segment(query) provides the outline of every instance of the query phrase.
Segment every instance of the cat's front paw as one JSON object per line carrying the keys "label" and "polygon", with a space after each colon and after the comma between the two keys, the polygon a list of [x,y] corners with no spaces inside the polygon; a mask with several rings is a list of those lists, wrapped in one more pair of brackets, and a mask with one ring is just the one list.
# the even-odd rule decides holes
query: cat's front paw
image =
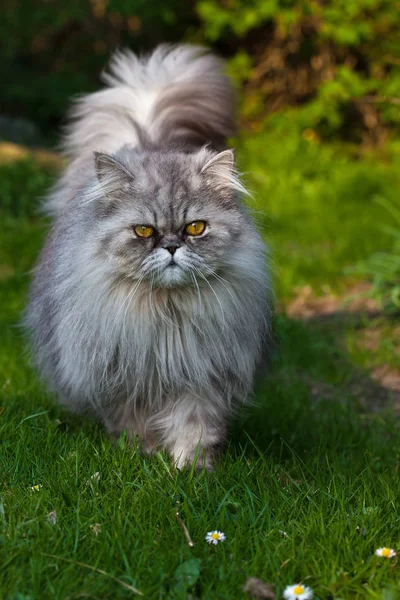
{"label": "cat's front paw", "polygon": [[199,472],[204,469],[208,471],[213,471],[214,467],[215,453],[214,449],[203,448],[191,450],[185,450],[181,448],[179,454],[175,449],[170,453],[174,464],[179,470],[190,469],[195,463],[195,470]]}

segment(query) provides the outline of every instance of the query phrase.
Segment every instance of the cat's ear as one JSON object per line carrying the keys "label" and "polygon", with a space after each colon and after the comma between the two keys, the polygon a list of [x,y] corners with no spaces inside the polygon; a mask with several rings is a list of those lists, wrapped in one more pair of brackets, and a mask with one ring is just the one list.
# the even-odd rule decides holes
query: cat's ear
{"label": "cat's ear", "polygon": [[134,176],[118,160],[111,156],[100,152],[94,152],[96,175],[106,194],[112,194],[121,191],[127,190],[134,180]]}
{"label": "cat's ear", "polygon": [[228,149],[217,154],[211,157],[203,166],[200,173],[216,174],[215,175],[224,179],[231,177],[235,171],[235,164],[234,149]]}
{"label": "cat's ear", "polygon": [[235,166],[235,159],[234,150],[229,149],[216,154],[210,158],[209,156],[209,152],[205,147],[204,151],[208,154],[208,160],[203,164],[200,173],[213,180],[213,185],[218,189],[226,189],[235,190],[241,194],[248,194],[248,193],[241,181]]}

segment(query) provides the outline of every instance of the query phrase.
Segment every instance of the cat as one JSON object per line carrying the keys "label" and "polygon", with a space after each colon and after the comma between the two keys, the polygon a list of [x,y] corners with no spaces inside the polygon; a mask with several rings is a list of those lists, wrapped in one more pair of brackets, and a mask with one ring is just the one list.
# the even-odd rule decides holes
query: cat
{"label": "cat", "polygon": [[104,78],[107,88],[80,98],[72,108],[71,121],[63,145],[70,162],[46,202],[54,221],[34,271],[26,318],[37,367],[50,389],[58,395],[60,402],[74,411],[95,413],[111,435],[117,437],[125,430],[148,450],[166,448],[178,469],[193,464],[210,469],[225,440],[229,419],[251,396],[255,370],[267,345],[270,320],[270,289],[265,245],[241,199],[246,192],[235,167],[233,151],[225,144],[236,128],[233,87],[223,71],[224,62],[203,48],[187,45],[160,45],[149,55],[138,57],[129,51],[117,52]]}

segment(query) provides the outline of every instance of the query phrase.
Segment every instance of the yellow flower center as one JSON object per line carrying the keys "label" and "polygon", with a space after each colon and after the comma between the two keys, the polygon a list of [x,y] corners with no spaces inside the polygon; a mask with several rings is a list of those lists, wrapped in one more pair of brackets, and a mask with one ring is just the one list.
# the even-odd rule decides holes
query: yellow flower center
{"label": "yellow flower center", "polygon": [[382,551],[382,556],[385,557],[390,557],[391,552],[389,548],[383,548]]}
{"label": "yellow flower center", "polygon": [[303,594],[304,592],[304,587],[302,585],[298,585],[293,589],[295,590],[293,590],[295,594]]}
{"label": "yellow flower center", "polygon": [[211,534],[211,538],[212,538],[216,540],[218,540],[220,538],[220,534],[218,533],[213,533]]}

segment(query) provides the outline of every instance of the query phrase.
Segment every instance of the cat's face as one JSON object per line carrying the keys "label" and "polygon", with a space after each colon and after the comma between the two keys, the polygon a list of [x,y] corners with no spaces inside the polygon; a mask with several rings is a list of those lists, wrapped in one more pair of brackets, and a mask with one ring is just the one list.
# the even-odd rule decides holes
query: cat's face
{"label": "cat's face", "polygon": [[96,168],[99,181],[104,195],[98,205],[96,212],[101,251],[105,260],[114,262],[117,274],[137,280],[147,280],[155,287],[173,287],[194,284],[224,270],[243,250],[243,243],[247,236],[252,234],[252,228],[246,214],[237,202],[237,188],[241,186],[234,177],[232,152],[228,151],[217,155],[204,149],[196,154],[186,154],[175,152],[139,153],[133,150],[126,150],[114,158],[101,154],[96,156]]}

